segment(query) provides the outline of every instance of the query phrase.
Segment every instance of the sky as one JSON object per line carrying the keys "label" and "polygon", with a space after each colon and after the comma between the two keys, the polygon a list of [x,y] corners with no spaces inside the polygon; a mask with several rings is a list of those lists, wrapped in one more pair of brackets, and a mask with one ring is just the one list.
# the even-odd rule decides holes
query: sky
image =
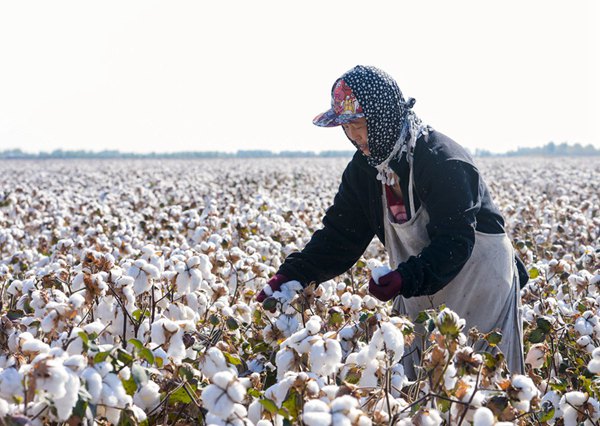
{"label": "sky", "polygon": [[311,119],[329,108],[331,86],[338,77],[357,64],[377,66],[394,76],[405,96],[417,99],[414,111],[425,122],[471,150],[482,149],[498,152],[562,142],[600,145],[600,8],[596,0],[507,0],[492,2],[478,0],[314,1],[176,1],[126,0],[110,1],[0,1],[0,150],[18,148],[28,152],[81,149],[95,151],[116,149],[127,152],[228,151],[261,149],[315,151],[353,149],[340,128],[316,128]]}

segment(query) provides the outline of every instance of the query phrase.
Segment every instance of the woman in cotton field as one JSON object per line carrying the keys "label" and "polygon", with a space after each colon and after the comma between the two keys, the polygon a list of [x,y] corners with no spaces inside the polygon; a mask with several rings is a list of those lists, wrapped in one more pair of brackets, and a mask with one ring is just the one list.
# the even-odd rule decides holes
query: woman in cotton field
{"label": "woman in cotton field", "polygon": [[[396,298],[393,308],[413,319],[420,311],[444,304],[466,320],[466,330],[474,326],[484,333],[500,327],[503,333],[501,348],[512,372],[523,372],[522,331],[519,309],[519,274],[523,285],[527,278],[522,264],[517,259],[504,229],[504,221],[471,157],[462,147],[445,135],[422,123],[412,110],[415,99],[405,100],[395,81],[386,73],[374,67],[356,66],[336,81],[332,89],[332,108],[314,119],[314,124],[323,127],[341,126],[346,135],[358,150],[344,171],[337,195],[323,220],[323,228],[317,231],[302,251],[289,255],[277,273],[268,283],[273,291],[289,280],[298,280],[303,284],[326,281],[350,268],[361,256],[375,234],[385,244],[392,270],[375,282],[372,277],[368,286],[371,294],[384,302]],[[413,352],[414,359],[405,361],[405,366],[418,361],[419,353]],[[266,297],[264,290],[258,296],[259,302]]]}

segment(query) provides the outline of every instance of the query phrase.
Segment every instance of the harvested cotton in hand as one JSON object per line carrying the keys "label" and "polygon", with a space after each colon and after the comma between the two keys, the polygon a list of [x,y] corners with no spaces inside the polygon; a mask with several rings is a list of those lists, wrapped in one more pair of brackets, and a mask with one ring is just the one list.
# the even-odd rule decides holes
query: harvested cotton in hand
{"label": "harvested cotton in hand", "polygon": [[375,283],[379,285],[379,278],[387,274],[393,270],[387,265],[382,264],[381,262],[375,259],[369,259],[367,262],[367,266],[371,271],[371,275]]}

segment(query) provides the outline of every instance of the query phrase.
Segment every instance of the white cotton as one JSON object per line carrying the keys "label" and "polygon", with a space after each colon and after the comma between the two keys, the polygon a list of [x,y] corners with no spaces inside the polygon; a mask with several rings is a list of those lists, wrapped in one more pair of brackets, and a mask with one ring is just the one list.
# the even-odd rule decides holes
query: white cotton
{"label": "white cotton", "polygon": [[392,270],[389,266],[385,265],[383,266],[377,267],[371,270],[371,274],[373,279],[378,286],[379,284],[379,280],[382,276],[386,275],[391,272],[392,272]]}
{"label": "white cotton", "polygon": [[42,376],[36,376],[36,386],[38,390],[42,390],[50,394],[55,398],[61,398],[67,393],[65,386],[69,377],[69,374],[62,364],[62,360],[54,358],[47,358],[39,362],[44,365],[46,373]]}
{"label": "white cotton", "polygon": [[310,400],[304,404],[304,409],[302,419],[304,423],[308,426],[328,426],[332,425],[332,416],[329,409],[328,405],[322,401],[318,400]]}
{"label": "white cotton", "polygon": [[41,323],[41,328],[44,333],[48,333],[51,331],[56,329],[58,325],[59,317],[59,313],[55,310],[50,310],[42,320]]}
{"label": "white cotton", "polygon": [[174,322],[167,318],[160,318],[153,323],[151,327],[151,336],[152,342],[158,345],[162,345],[170,341],[172,335],[176,333],[179,329],[179,326]]}
{"label": "white cotton", "polygon": [[152,411],[155,408],[159,405],[161,397],[160,396],[160,388],[158,384],[151,380],[149,380],[145,385],[140,387],[136,392],[133,397],[133,402],[135,405],[148,412]]}
{"label": "white cotton", "polygon": [[[260,420],[262,416],[263,408],[262,404],[260,403],[258,399],[254,399],[249,405],[247,410],[248,414],[248,419],[257,426],[262,420]],[[269,426],[273,425],[268,422]]]}
{"label": "white cotton", "polygon": [[104,361],[99,363],[94,364],[94,368],[96,369],[103,379],[111,372],[113,371],[113,367],[111,363]]}
{"label": "white cotton", "polygon": [[87,367],[82,373],[81,375],[84,380],[86,389],[90,394],[92,398],[92,403],[97,403],[101,393],[102,389],[102,377],[95,368],[91,367]]}
{"label": "white cotton", "polygon": [[527,376],[521,375],[513,375],[511,383],[514,388],[518,390],[518,397],[520,401],[531,401],[534,397],[538,396],[539,392],[536,387],[531,378]]}
{"label": "white cotton", "polygon": [[600,374],[600,346],[599,348],[595,348],[592,353],[592,357],[590,361],[589,362],[587,367],[590,372],[594,374]]}
{"label": "white cotton", "polygon": [[388,322],[381,323],[380,331],[381,330],[383,334],[384,346],[388,351],[392,351],[394,355],[392,359],[392,363],[398,362],[402,357],[404,353],[404,337],[401,330],[394,325]]}
{"label": "white cotton", "polygon": [[53,396],[53,401],[57,411],[58,419],[63,422],[68,420],[71,417],[72,411],[78,400],[78,394],[80,386],[80,381],[78,376],[74,373],[70,373],[65,383],[64,382],[65,394],[61,397]]}
{"label": "white cotton", "polygon": [[340,300],[341,303],[344,308],[350,308],[352,303],[352,296],[350,293],[346,292],[341,295]]}
{"label": "white cotton", "polygon": [[547,347],[544,343],[539,343],[531,346],[530,350],[529,350],[525,359],[525,363],[530,365],[531,367],[536,369],[542,367],[545,361]]}
{"label": "white cotton", "polygon": [[221,418],[226,418],[231,413],[234,404],[242,402],[246,392],[246,390],[232,374],[227,371],[217,373],[213,377],[213,383],[205,388],[202,393],[201,397],[208,411]]}
{"label": "white cotton", "polygon": [[168,351],[167,349],[167,354],[173,361],[175,365],[180,365],[182,361],[186,356],[187,352],[183,339],[184,331],[178,328],[178,331],[170,337]]}
{"label": "white cotton", "polygon": [[83,326],[83,330],[88,334],[94,333],[98,334],[107,326],[104,324],[99,320],[94,320],[96,321],[87,324]]}
{"label": "white cotton", "polygon": [[455,387],[458,380],[457,374],[457,370],[455,365],[452,361],[448,366],[444,374],[444,386],[447,390],[451,390]]}
{"label": "white cotton", "polygon": [[303,328],[297,331],[284,341],[281,345],[282,349],[287,346],[293,349],[299,354],[309,353],[313,343],[321,337],[317,335],[313,335],[309,334],[308,325],[307,323],[307,328]]}
{"label": "white cotton", "polygon": [[587,351],[585,352],[591,353],[594,349],[594,342],[591,335],[584,335],[577,339],[576,343],[578,343],[576,344]]}
{"label": "white cotton", "polygon": [[279,350],[276,354],[277,377],[280,381],[288,371],[291,371],[296,359],[296,355],[294,350],[288,347],[286,347]]}
{"label": "white cotton", "polygon": [[199,364],[199,369],[204,375],[210,379],[217,373],[224,370],[228,368],[227,363],[223,354],[219,349],[215,347],[210,347],[206,352],[200,359]]}
{"label": "white cotton", "polygon": [[597,316],[596,318],[592,311],[585,311],[575,322],[574,327],[577,332],[581,335],[592,335],[594,331],[594,327],[598,322]]}
{"label": "white cotton", "polygon": [[307,323],[305,327],[309,334],[313,335],[317,334],[321,330],[322,324],[322,319],[318,316],[312,316]]}
{"label": "white cotton", "polygon": [[378,268],[384,266],[383,262],[375,258],[371,258],[366,261],[366,265],[369,270],[372,271],[376,268]]}
{"label": "white cotton", "polygon": [[27,355],[37,354],[42,353],[48,353],[50,349],[49,345],[39,340],[34,338],[26,341],[22,344],[22,352]]}
{"label": "white cotton", "polygon": [[552,420],[562,417],[563,412],[560,406],[561,396],[555,391],[548,391],[541,399],[541,406],[545,408],[545,411],[549,411],[553,408],[555,411]]}
{"label": "white cotton", "polygon": [[85,303],[85,297],[80,293],[73,293],[69,298],[69,303],[76,309],[78,309],[82,307]]}
{"label": "white cotton", "polygon": [[325,376],[335,373],[339,368],[342,357],[342,352],[340,344],[337,340],[329,338],[316,340],[310,351],[310,356],[311,370],[316,373]]}
{"label": "white cotton", "polygon": [[567,403],[578,407],[584,404],[588,399],[588,394],[578,391],[572,391],[565,394],[561,400],[561,406],[566,406]]}
{"label": "white cotton", "polygon": [[293,315],[288,315],[284,314],[279,316],[275,322],[276,327],[280,330],[285,337],[289,337],[300,328],[299,322],[295,314]]}
{"label": "white cotton", "polygon": [[368,309],[371,310],[375,309],[378,303],[377,301],[378,300],[373,297],[369,295],[365,295],[363,299],[364,306]]}
{"label": "white cotton", "polygon": [[359,387],[370,387],[374,388],[378,387],[378,383],[377,372],[380,367],[379,361],[376,359],[370,359],[366,364],[365,368],[362,373],[359,382]]}
{"label": "white cotton", "polygon": [[[423,426],[438,426],[442,424],[443,420],[438,411],[434,409],[423,409],[416,417],[416,419],[413,419],[414,423]],[[474,421],[474,425],[479,426],[481,424]]]}
{"label": "white cotton", "polygon": [[351,296],[351,298],[350,307],[352,311],[359,311],[362,307],[363,300],[361,296],[355,294]]}
{"label": "white cotton", "polygon": [[9,413],[10,408],[8,403],[6,400],[2,399],[0,399],[0,418],[2,418],[6,417]]}
{"label": "white cotton", "polygon": [[479,426],[493,426],[495,423],[495,419],[494,415],[492,411],[486,407],[479,407],[475,412],[473,418],[473,424]]}
{"label": "white cotton", "polygon": [[0,371],[0,397],[5,399],[8,401],[12,401],[14,396],[24,396],[24,391],[21,378],[21,374],[19,372],[16,368],[11,367]]}
{"label": "white cotton", "polygon": [[64,360],[63,365],[69,369],[74,372],[78,372],[82,371],[87,365],[88,359],[80,354],[76,354],[70,356]]}

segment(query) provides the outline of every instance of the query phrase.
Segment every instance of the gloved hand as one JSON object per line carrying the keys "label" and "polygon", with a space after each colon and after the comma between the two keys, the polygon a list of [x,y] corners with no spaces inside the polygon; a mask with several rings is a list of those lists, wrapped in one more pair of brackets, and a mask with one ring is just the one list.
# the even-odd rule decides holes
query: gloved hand
{"label": "gloved hand", "polygon": [[[270,287],[273,292],[278,291],[283,283],[290,281],[289,278],[282,274],[276,274],[267,283]],[[256,300],[261,303],[265,300],[268,296],[263,289],[256,297]]]}
{"label": "gloved hand", "polygon": [[386,302],[392,299],[400,293],[402,289],[402,276],[398,271],[394,270],[380,277],[377,284],[372,277],[369,283],[369,292],[378,299],[384,302]]}

